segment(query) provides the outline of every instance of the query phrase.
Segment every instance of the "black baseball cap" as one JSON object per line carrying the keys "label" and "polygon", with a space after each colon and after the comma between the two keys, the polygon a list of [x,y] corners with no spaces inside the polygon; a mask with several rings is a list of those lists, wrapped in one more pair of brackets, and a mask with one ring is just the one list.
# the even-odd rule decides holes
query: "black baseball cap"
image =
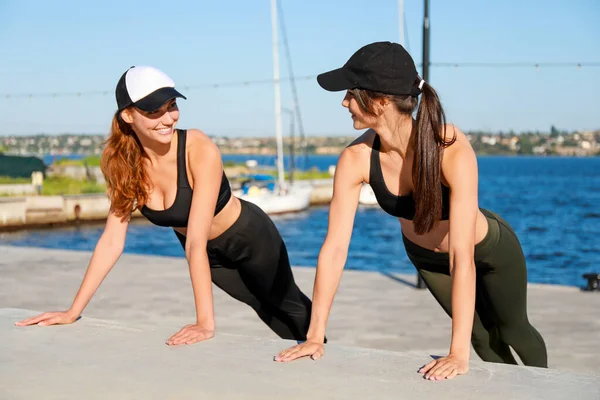
{"label": "black baseball cap", "polygon": [[361,48],[353,54],[343,67],[318,75],[317,80],[320,86],[327,91],[340,91],[358,88],[393,95],[405,95],[418,96],[421,92],[418,73],[413,60],[409,53],[400,44],[389,42],[375,42]]}
{"label": "black baseball cap", "polygon": [[157,110],[161,107],[168,101],[174,98],[187,98],[175,89],[174,81],[163,72],[153,67],[145,66],[133,66],[126,71],[121,77],[118,83],[115,91],[118,110],[120,111],[130,106],[134,106],[139,109],[146,112],[152,112]]}

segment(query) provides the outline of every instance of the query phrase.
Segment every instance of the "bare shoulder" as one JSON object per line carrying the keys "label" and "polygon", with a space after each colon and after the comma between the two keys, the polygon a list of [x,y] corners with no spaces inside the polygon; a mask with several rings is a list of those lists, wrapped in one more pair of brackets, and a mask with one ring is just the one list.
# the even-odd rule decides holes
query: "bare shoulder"
{"label": "bare shoulder", "polygon": [[360,136],[355,139],[344,149],[340,158],[343,157],[347,159],[349,158],[357,161],[361,159],[370,155],[371,150],[373,141],[376,134],[373,130],[369,129],[364,133]]}
{"label": "bare shoulder", "polygon": [[370,129],[351,142],[341,153],[338,163],[337,168],[345,172],[352,172],[352,175],[359,177],[364,181],[368,175],[370,155],[375,132]]}
{"label": "bare shoulder", "polygon": [[189,156],[195,158],[211,160],[220,160],[221,156],[220,151],[211,138],[202,131],[197,129],[187,129],[187,138],[186,149]]}
{"label": "bare shoulder", "polygon": [[347,147],[347,149],[351,149],[351,151],[370,151],[372,144],[376,134],[375,130],[369,129],[361,135],[352,141]]}
{"label": "bare shoulder", "polygon": [[456,154],[463,154],[466,152],[473,152],[472,147],[468,138],[459,128],[452,124],[445,124],[445,141],[451,144],[446,147],[444,151],[444,158],[448,157],[452,157]]}
{"label": "bare shoulder", "polygon": [[447,124],[445,127],[445,134],[446,142],[453,142],[449,146],[444,149],[444,153],[442,161],[442,168],[443,174],[446,178],[451,172],[457,168],[462,169],[462,167],[474,169],[472,170],[475,171],[477,166],[476,156],[468,138],[459,128],[451,124]]}

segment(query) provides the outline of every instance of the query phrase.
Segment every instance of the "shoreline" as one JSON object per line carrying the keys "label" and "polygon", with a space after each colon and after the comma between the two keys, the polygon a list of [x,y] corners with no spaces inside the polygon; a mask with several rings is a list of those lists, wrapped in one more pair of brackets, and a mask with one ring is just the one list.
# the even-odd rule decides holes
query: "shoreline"
{"label": "shoreline", "polygon": [[[476,152],[476,157],[511,157],[534,158],[563,158],[567,159],[578,158],[591,158],[600,157],[600,153],[587,155],[579,154],[528,154],[506,153],[498,153]],[[2,154],[13,156],[21,156],[26,157],[30,156],[39,158],[43,160],[46,157],[52,157],[58,159],[68,159],[71,157],[76,157],[73,161],[81,161],[82,158],[89,157],[100,157],[100,155],[92,153],[45,154],[31,153],[20,153],[6,152]],[[276,151],[261,153],[250,152],[246,153],[221,151],[222,156],[254,156],[258,157],[265,156],[276,156]],[[344,148],[340,148],[339,152],[315,153],[307,153],[308,156],[317,157],[326,157],[339,156]],[[301,153],[294,153],[295,158],[299,159],[305,156]],[[284,152],[284,156],[289,157],[290,152]],[[48,167],[53,164],[47,164]]]}
{"label": "shoreline", "polygon": [[[0,197],[0,232],[13,232],[25,229],[31,229],[43,227],[49,228],[67,226],[71,226],[106,220],[109,212],[110,203],[105,193],[91,193],[91,194],[44,196],[38,196]],[[322,205],[327,204],[331,201],[333,190],[333,179],[312,180],[313,190],[310,201],[310,206]],[[137,210],[132,214],[132,218],[143,218],[142,214]]]}

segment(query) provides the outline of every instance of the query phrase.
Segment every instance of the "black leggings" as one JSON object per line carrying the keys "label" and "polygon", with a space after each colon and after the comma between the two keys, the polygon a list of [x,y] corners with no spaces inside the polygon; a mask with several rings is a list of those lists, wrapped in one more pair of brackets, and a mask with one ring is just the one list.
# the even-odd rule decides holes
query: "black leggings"
{"label": "black leggings", "polygon": [[[525,258],[517,236],[507,222],[495,213],[480,209],[487,219],[489,227],[486,237],[475,246],[476,282],[476,303],[471,342],[475,351],[482,360],[490,362],[518,364],[511,353],[509,346],[513,348],[526,366],[547,367],[547,354],[544,340],[528,320],[526,303],[527,281],[527,274]],[[452,282],[449,272],[449,253],[439,253],[420,247],[403,236],[408,257],[415,266],[432,294],[447,314],[451,316],[451,300]]]}
{"label": "black leggings", "polygon": [[[276,334],[285,339],[306,340],[311,314],[311,300],[300,291],[294,280],[285,245],[276,227],[267,214],[254,204],[240,199],[241,205],[241,215],[226,231],[216,238],[208,241],[207,247],[213,283],[234,298],[252,307],[258,315]],[[185,250],[185,236],[176,231],[175,232]]]}

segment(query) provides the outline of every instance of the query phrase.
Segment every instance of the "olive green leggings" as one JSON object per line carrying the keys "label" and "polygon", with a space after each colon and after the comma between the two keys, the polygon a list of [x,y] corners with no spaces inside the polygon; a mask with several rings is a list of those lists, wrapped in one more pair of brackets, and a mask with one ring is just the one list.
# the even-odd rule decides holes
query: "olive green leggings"
{"label": "olive green leggings", "polygon": [[[476,300],[474,320],[471,340],[474,350],[482,360],[490,362],[517,364],[510,350],[510,345],[526,366],[547,367],[547,354],[544,340],[528,320],[526,300],[527,290],[527,274],[525,258],[519,240],[509,224],[496,214],[481,208],[488,221],[489,228],[486,237],[475,246],[476,282]],[[415,266],[432,294],[447,314],[451,316],[451,296],[452,284],[449,272],[449,254],[436,252],[421,247],[403,237],[408,257]]]}

